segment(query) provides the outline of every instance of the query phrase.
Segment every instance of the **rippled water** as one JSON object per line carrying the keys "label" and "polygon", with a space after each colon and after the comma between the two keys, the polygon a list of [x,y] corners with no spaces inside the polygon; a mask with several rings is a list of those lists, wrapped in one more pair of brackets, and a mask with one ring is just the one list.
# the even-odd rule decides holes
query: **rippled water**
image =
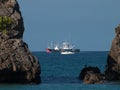
{"label": "rippled water", "polygon": [[39,59],[41,66],[42,73],[41,74],[42,83],[37,85],[28,85],[10,84],[0,84],[0,90],[107,90],[105,89],[114,90],[120,90],[120,83],[118,82],[111,82],[103,84],[83,84],[82,81],[79,80],[78,77],[81,70],[85,65],[92,66],[98,66],[101,70],[103,73],[105,68],[107,55],[108,52],[82,52],[72,55],[63,55],[55,53],[50,53],[50,54],[43,52],[33,52],[34,55]]}

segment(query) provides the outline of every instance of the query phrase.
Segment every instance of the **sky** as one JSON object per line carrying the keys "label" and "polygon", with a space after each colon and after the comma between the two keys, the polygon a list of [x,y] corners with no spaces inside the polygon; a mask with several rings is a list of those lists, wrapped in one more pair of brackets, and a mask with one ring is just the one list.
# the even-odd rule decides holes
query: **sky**
{"label": "sky", "polygon": [[64,41],[70,41],[78,48],[82,51],[106,51],[110,50],[112,41],[114,39],[115,35],[115,29],[120,22],[120,0],[18,0],[24,21],[25,30],[23,39],[28,45],[30,50],[33,51],[45,51],[46,48],[51,42],[56,43],[61,43]]}

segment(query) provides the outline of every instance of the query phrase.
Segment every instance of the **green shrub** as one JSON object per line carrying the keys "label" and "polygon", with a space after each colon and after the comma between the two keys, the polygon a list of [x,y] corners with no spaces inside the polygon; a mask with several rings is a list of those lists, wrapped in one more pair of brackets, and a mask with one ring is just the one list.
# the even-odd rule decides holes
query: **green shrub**
{"label": "green shrub", "polygon": [[8,32],[5,28],[2,32],[4,35],[8,34]]}
{"label": "green shrub", "polygon": [[12,25],[13,21],[12,21],[11,17],[5,16],[0,16],[0,31],[3,31],[5,34],[7,30],[7,32],[12,29]]}

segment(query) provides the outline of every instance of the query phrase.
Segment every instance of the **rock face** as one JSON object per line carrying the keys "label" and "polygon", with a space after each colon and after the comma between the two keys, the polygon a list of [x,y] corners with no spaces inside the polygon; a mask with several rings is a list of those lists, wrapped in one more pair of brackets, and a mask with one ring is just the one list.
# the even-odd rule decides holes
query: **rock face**
{"label": "rock face", "polygon": [[100,68],[94,67],[88,66],[90,67],[87,67],[83,68],[79,76],[79,79],[84,81],[83,82],[83,83],[88,84],[101,83],[103,82],[104,78],[104,77],[101,73],[99,69]]}
{"label": "rock face", "polygon": [[108,81],[113,80],[111,81],[115,80],[114,81],[118,80],[116,81],[120,80],[120,23],[115,29],[116,36],[115,37],[112,43],[110,51],[107,58],[107,62],[106,69],[104,74],[101,74],[98,68],[92,67],[87,67],[83,68],[79,76],[79,79],[83,80],[85,84],[86,83],[97,83],[103,81],[101,82],[105,81]]}
{"label": "rock face", "polygon": [[120,80],[120,25],[118,25],[118,26],[115,30],[116,35],[115,38],[112,43],[111,49],[108,56],[107,61],[107,65],[105,73],[106,75],[106,79],[109,80]]}
{"label": "rock face", "polygon": [[85,76],[84,80],[82,81],[86,84],[90,84],[103,83],[103,76],[99,73],[95,73],[92,71],[88,71]]}
{"label": "rock face", "polygon": [[19,6],[16,0],[0,0],[0,83],[6,82],[7,83],[39,83],[41,82],[40,77],[40,65],[37,59],[33,56],[31,52],[29,51],[28,46],[22,39],[24,30],[23,19],[21,15],[21,13],[19,9]]}

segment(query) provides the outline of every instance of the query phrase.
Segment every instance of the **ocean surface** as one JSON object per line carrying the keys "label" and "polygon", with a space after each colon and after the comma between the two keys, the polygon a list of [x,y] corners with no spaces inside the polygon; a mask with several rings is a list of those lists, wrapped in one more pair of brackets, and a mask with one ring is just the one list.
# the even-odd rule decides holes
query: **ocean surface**
{"label": "ocean surface", "polygon": [[63,55],[56,53],[37,52],[33,52],[34,55],[39,59],[41,67],[41,75],[42,83],[37,85],[31,84],[24,85],[20,84],[0,84],[0,90],[108,90],[120,90],[120,83],[118,82],[112,82],[101,84],[83,84],[82,81],[79,80],[78,77],[81,70],[81,69],[85,67],[85,65],[90,66],[96,66],[100,68],[101,72],[104,72],[106,63],[106,60],[108,52],[100,51],[97,52],[93,51],[81,51],[81,52],[76,54],[70,55]]}

